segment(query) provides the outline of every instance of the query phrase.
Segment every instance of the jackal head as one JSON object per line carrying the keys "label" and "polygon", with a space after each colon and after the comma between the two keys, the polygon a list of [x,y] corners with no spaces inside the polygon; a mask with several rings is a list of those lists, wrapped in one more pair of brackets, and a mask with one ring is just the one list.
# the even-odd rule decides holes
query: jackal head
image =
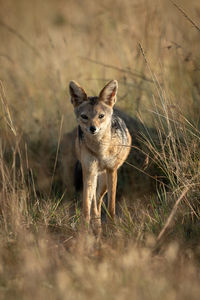
{"label": "jackal head", "polygon": [[113,107],[116,102],[116,97],[118,86],[117,80],[113,80],[108,83],[105,86],[100,92],[98,97],[88,97],[86,93],[82,87],[74,81],[69,82],[69,89],[71,97],[71,102],[74,107],[74,111],[77,118],[78,123],[85,135],[95,135],[100,136],[105,133],[105,132],[111,124],[111,120],[113,111]]}

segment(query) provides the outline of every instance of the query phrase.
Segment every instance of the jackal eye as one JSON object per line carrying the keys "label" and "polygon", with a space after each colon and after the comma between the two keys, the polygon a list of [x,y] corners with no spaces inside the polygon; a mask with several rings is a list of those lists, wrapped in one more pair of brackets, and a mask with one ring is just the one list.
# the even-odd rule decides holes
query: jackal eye
{"label": "jackal eye", "polygon": [[89,119],[88,118],[87,115],[83,114],[81,114],[81,118],[85,120]]}
{"label": "jackal eye", "polygon": [[102,119],[104,116],[104,114],[100,114],[99,117],[99,119]]}

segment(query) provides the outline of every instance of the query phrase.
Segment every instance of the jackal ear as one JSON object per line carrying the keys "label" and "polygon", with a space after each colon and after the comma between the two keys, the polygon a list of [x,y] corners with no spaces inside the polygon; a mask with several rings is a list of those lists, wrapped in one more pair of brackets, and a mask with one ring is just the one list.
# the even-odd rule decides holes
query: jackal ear
{"label": "jackal ear", "polygon": [[83,103],[85,101],[87,101],[87,95],[83,88],[77,83],[74,81],[70,81],[69,86],[69,90],[71,97],[71,103],[72,103],[74,107],[76,107]]}
{"label": "jackal ear", "polygon": [[106,102],[104,103],[110,106],[113,107],[116,102],[117,99],[116,98],[118,88],[118,84],[117,80],[113,80],[109,82],[108,82],[104,88],[101,91],[99,95],[99,101],[101,101]]}

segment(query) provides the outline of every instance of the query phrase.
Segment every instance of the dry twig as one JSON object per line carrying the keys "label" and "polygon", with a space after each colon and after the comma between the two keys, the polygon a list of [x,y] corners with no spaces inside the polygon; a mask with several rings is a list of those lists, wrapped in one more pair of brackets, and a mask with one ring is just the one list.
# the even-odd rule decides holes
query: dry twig
{"label": "dry twig", "polygon": [[5,28],[10,32],[16,36],[34,52],[36,56],[41,57],[41,55],[35,47],[26,39],[18,32],[17,33],[16,29],[13,28],[5,23],[1,20],[0,21],[0,26],[4,27]]}
{"label": "dry twig", "polygon": [[184,198],[188,191],[190,187],[191,186],[186,186],[179,198],[177,200],[165,224],[163,228],[159,234],[157,238],[157,242],[160,241],[166,231],[169,227],[172,222],[172,221],[177,210],[179,204],[183,198]]}
{"label": "dry twig", "polygon": [[200,28],[190,17],[190,15],[189,17],[187,13],[186,15],[186,12],[179,6],[171,0],[170,0],[173,5],[179,10],[190,23],[200,32]]}

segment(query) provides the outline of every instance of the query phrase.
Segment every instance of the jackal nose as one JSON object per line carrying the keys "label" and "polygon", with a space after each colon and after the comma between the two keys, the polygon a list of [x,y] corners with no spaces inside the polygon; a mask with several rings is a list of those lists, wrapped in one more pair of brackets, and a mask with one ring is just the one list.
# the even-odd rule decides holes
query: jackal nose
{"label": "jackal nose", "polygon": [[96,127],[94,126],[90,126],[90,131],[93,135],[96,131]]}

